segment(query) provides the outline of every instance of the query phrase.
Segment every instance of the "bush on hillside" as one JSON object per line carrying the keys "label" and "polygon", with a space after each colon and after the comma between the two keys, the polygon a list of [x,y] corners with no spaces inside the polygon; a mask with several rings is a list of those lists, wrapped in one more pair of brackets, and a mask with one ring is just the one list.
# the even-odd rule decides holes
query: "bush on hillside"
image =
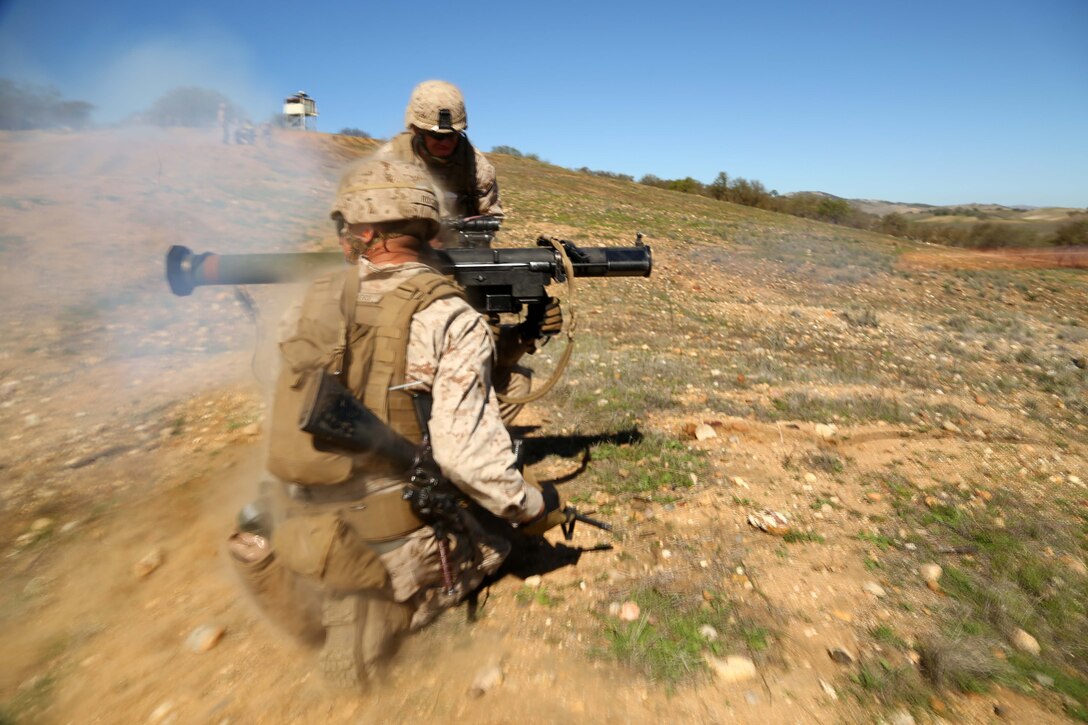
{"label": "bush on hillside", "polygon": [[179,87],[168,92],[155,101],[143,115],[144,119],[150,124],[167,127],[212,127],[218,124],[218,113],[220,104],[226,104],[227,120],[236,119],[243,115],[226,96],[214,90],[196,87]]}
{"label": "bush on hillside", "polygon": [[352,127],[341,128],[339,135],[354,137],[370,139],[371,138],[370,134],[360,129]]}
{"label": "bush on hillside", "polygon": [[634,181],[634,177],[630,175],[607,171],[599,170],[593,170],[583,166],[575,170],[580,173],[600,177],[624,181],[632,182]]}
{"label": "bush on hillside", "polygon": [[1059,246],[1088,245],[1088,219],[1082,219],[1064,224],[1057,229],[1054,235],[1050,240],[1051,244]]}
{"label": "bush on hillside", "polygon": [[9,79],[0,78],[0,130],[19,130],[61,128],[83,128],[90,124],[90,115],[94,108],[93,104],[83,101],[63,100],[58,90],[54,88],[32,85],[20,85]]}

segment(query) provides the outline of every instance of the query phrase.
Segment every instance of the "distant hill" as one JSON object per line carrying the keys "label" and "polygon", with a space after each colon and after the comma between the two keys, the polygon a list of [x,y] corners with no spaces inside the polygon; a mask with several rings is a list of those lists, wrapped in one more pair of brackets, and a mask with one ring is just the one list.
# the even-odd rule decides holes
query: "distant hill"
{"label": "distant hill", "polygon": [[912,222],[954,224],[968,224],[980,222],[1014,223],[1043,232],[1052,232],[1056,226],[1071,220],[1088,216],[1088,211],[1081,208],[1018,206],[1014,207],[989,203],[973,203],[941,206],[921,203],[899,202],[875,199],[847,199],[823,192],[796,192],[847,201],[857,211],[882,217],[894,213],[905,217]]}

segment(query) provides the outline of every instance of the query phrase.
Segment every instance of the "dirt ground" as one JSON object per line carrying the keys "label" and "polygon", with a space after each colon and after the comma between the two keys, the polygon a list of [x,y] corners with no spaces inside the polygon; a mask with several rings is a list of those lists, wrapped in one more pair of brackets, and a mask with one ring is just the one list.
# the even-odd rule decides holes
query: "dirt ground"
{"label": "dirt ground", "polygon": [[[676,722],[1068,722],[1059,696],[1040,686],[993,686],[972,694],[944,690],[920,706],[878,701],[854,668],[828,656],[835,648],[891,671],[916,668],[915,636],[931,626],[949,599],[920,578],[915,524],[896,520],[900,500],[872,482],[892,467],[914,482],[916,500],[962,489],[965,510],[985,512],[991,489],[1014,485],[1029,501],[1086,500],[1088,440],[1078,409],[1050,401],[1046,418],[1023,399],[975,384],[993,377],[989,352],[963,357],[937,346],[945,313],[935,296],[971,292],[968,282],[954,277],[859,277],[832,291],[812,276],[813,255],[754,263],[742,253],[723,257],[704,243],[699,209],[638,222],[656,228],[654,276],[647,280],[612,280],[582,294],[579,349],[562,393],[524,411],[519,430],[535,443],[534,471],[617,528],[614,536],[581,526],[570,543],[551,533],[560,563],[526,584],[527,569],[492,584],[475,623],[457,609],[405,644],[383,682],[362,696],[331,692],[317,675],[315,653],[275,631],[239,592],[222,547],[237,511],[252,495],[261,471],[266,387],[272,358],[269,339],[290,288],[200,289],[187,299],[172,296],[162,277],[167,246],[238,252],[311,250],[330,245],[327,209],[340,165],[367,145],[305,134],[276,136],[276,146],[221,147],[212,131],[0,135],[0,318],[4,340],[0,353],[0,575],[1,723],[255,723],[472,721],[544,723],[572,719],[609,723]],[[757,675],[734,683],[707,673],[667,685],[612,657],[604,633],[615,620],[613,608],[649,584],[729,603],[733,624],[757,623],[760,636],[725,643],[723,652],[755,662]],[[549,204],[574,205],[560,185],[573,172],[500,163],[515,232],[536,224],[597,243],[630,244],[603,226],[581,229]],[[616,468],[586,455],[587,433],[614,438],[628,425],[674,442],[699,461],[682,487],[628,496],[618,484],[670,465],[665,453]],[[1064,330],[1088,325],[1083,282],[1065,278],[1033,295],[1008,287],[1026,318],[1037,314]],[[865,400],[888,394],[922,417],[853,419],[843,410],[809,417],[784,406],[794,388]],[[811,231],[765,215],[730,233],[741,251]],[[798,537],[786,540],[751,527],[748,516],[764,509],[785,513]],[[798,377],[799,360],[829,352],[836,372],[819,386]],[[883,300],[878,329],[851,323],[856,304]],[[186,645],[194,629],[222,628],[222,638],[202,653]],[[639,205],[638,194],[678,195],[639,188],[609,201],[617,215]],[[917,385],[851,377],[859,368],[925,381]],[[1066,338],[1051,358],[1088,355],[1083,337]],[[667,389],[668,404],[616,408],[624,394],[650,401]],[[478,697],[470,692],[478,676],[496,668],[501,680]],[[634,297],[656,300],[651,314],[623,302]],[[896,632],[895,642],[874,640],[873,631]],[[775,329],[774,338],[752,338],[754,328]]]}

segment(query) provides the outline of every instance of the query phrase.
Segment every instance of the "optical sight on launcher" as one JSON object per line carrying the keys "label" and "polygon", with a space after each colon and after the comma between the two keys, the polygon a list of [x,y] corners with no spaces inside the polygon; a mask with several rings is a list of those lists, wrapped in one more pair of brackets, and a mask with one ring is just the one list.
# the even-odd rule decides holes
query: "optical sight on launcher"
{"label": "optical sight on launcher", "polygon": [[442,218],[439,238],[447,247],[456,248],[490,248],[495,236],[501,227],[502,218],[493,216],[459,217]]}

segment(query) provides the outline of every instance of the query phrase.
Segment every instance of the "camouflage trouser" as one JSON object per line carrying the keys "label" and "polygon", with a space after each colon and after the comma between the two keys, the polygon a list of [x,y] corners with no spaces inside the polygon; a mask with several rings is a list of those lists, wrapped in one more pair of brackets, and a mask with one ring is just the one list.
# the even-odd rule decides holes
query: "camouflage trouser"
{"label": "camouflage trouser", "polygon": [[367,542],[341,515],[350,502],[300,504],[283,494],[283,486],[272,485],[267,490],[276,523],[273,539],[276,548],[253,533],[235,533],[228,545],[241,580],[268,617],[279,627],[314,644],[325,640],[320,660],[324,674],[334,685],[355,687],[371,677],[382,659],[394,652],[403,634],[423,628],[441,612],[460,603],[481,584],[485,577],[497,570],[510,551],[510,542],[481,526],[474,515],[465,512],[462,530],[447,537],[448,560],[453,586],[448,592],[444,584],[437,541],[432,528],[423,527],[391,542]]}
{"label": "camouflage trouser", "polygon": [[292,635],[312,644],[319,644],[325,635],[321,622],[322,614],[322,598],[318,588],[285,567],[268,545],[261,547],[253,539],[254,535],[237,532],[228,539],[228,548],[235,571],[244,587],[272,623]]}
{"label": "camouflage trouser", "polygon": [[263,499],[274,525],[273,543],[258,534],[238,532],[229,537],[228,550],[241,581],[267,617],[280,628],[314,645],[322,644],[321,668],[332,685],[357,688],[373,676],[381,660],[394,652],[402,634],[408,630],[414,605],[395,601],[387,572],[377,553],[338,514],[347,503],[312,505],[290,500],[280,483],[263,486]]}
{"label": "camouflage trouser", "polygon": [[[497,393],[522,399],[530,393],[532,384],[532,370],[520,365],[514,365],[508,368],[495,368],[493,375],[494,388]],[[503,424],[508,427],[511,425],[524,406],[520,404],[515,404],[499,402],[499,409]]]}

